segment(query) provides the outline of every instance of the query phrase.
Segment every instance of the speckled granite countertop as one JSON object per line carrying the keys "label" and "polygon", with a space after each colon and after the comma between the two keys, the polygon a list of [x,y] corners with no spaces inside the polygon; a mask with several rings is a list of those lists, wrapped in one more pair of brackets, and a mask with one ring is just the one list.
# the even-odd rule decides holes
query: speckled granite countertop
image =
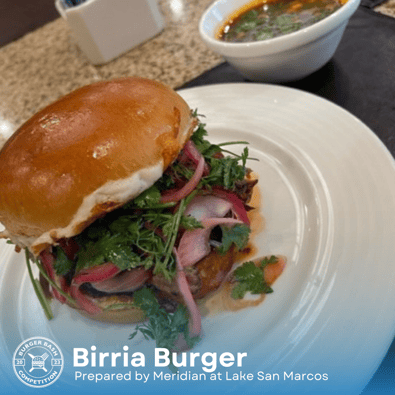
{"label": "speckled granite countertop", "polygon": [[105,65],[99,66],[92,66],[78,47],[66,22],[60,18],[0,49],[0,134],[7,134],[14,130],[41,108],[74,89],[97,80],[136,75],[159,80],[175,88],[192,79],[221,62],[223,58],[212,53],[201,41],[197,30],[198,22],[203,11],[214,0],[160,0],[159,4],[167,26],[160,34]]}
{"label": "speckled granite countertop", "polygon": [[[136,75],[159,80],[174,88],[178,87],[222,62],[222,58],[209,50],[200,39],[198,32],[198,22],[203,11],[214,0],[159,0],[160,7],[165,19],[166,27],[160,34],[148,41],[134,48],[127,53],[105,65],[99,66],[92,66],[78,47],[66,22],[60,18],[0,49],[0,135],[8,135],[41,108],[74,89],[97,80]],[[385,5],[378,6],[376,10],[395,17],[395,0],[388,0]]]}
{"label": "speckled granite countertop", "polygon": [[395,17],[395,0],[387,0],[387,1],[376,7],[375,6],[375,11],[386,15],[391,17]]}

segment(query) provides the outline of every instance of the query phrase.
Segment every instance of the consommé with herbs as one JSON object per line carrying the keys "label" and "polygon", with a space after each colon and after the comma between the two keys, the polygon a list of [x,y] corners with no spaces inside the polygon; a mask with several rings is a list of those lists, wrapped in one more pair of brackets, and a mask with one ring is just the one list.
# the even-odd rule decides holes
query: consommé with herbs
{"label": "consomm\u00e9 with herbs", "polygon": [[323,19],[333,13],[343,5],[347,0],[263,0],[250,2],[229,16],[226,22],[221,28],[217,35],[218,39],[228,42],[240,43],[265,40],[287,34],[307,27]]}

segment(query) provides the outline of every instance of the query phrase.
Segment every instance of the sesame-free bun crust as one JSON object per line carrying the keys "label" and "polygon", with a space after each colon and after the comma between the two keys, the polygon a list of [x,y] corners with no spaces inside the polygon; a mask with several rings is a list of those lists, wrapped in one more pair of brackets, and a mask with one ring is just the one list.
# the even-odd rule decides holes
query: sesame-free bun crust
{"label": "sesame-free bun crust", "polygon": [[161,83],[141,78],[124,78],[111,81],[100,82],[80,88],[43,109],[24,124],[6,143],[0,153],[0,221],[6,229],[1,236],[9,238],[20,247],[28,247],[34,255],[63,238],[71,237],[79,233],[97,218],[133,199],[162,176],[164,170],[177,156],[192,132],[196,123],[186,102],[174,91]]}

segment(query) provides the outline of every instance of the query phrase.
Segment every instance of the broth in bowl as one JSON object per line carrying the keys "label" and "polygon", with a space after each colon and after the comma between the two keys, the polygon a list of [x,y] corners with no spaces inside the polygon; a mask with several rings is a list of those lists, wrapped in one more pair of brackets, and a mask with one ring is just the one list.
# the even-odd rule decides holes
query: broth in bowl
{"label": "broth in bowl", "polygon": [[270,0],[260,1],[255,1],[248,3],[230,15],[217,33],[216,38],[226,42],[241,43],[266,40],[272,38],[284,35],[308,27],[325,18],[340,8],[348,0]]}

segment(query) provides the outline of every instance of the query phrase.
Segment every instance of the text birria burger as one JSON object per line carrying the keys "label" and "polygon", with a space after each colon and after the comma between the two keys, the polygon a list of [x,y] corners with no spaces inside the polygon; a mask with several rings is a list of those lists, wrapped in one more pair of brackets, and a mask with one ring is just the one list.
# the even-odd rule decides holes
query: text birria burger
{"label": "text birria burger", "polygon": [[[219,353],[213,352],[183,352],[179,353],[171,352],[165,348],[155,348],[154,355],[154,367],[158,368],[175,367],[177,371],[171,370],[146,373],[141,368],[146,367],[146,356],[141,352],[129,353],[129,346],[123,346],[123,352],[97,352],[96,346],[92,346],[89,350],[85,348],[73,348],[73,368],[85,368],[80,370],[76,370],[74,375],[76,381],[89,381],[97,383],[103,381],[139,381],[145,383],[151,380],[156,381],[203,381],[207,380],[241,381],[283,381],[287,380],[298,381],[326,381],[330,379],[328,373],[322,372],[298,372],[288,371],[271,373],[260,371],[252,373],[243,371],[243,364],[247,359],[247,352],[241,352],[234,353],[228,352]],[[217,371],[218,367],[229,368],[240,368],[235,372]],[[177,368],[200,368],[202,372],[182,371]],[[124,371],[114,372],[114,368],[135,368],[135,370]],[[86,368],[95,368],[95,372],[87,372]],[[97,368],[109,368],[108,373]]]}

